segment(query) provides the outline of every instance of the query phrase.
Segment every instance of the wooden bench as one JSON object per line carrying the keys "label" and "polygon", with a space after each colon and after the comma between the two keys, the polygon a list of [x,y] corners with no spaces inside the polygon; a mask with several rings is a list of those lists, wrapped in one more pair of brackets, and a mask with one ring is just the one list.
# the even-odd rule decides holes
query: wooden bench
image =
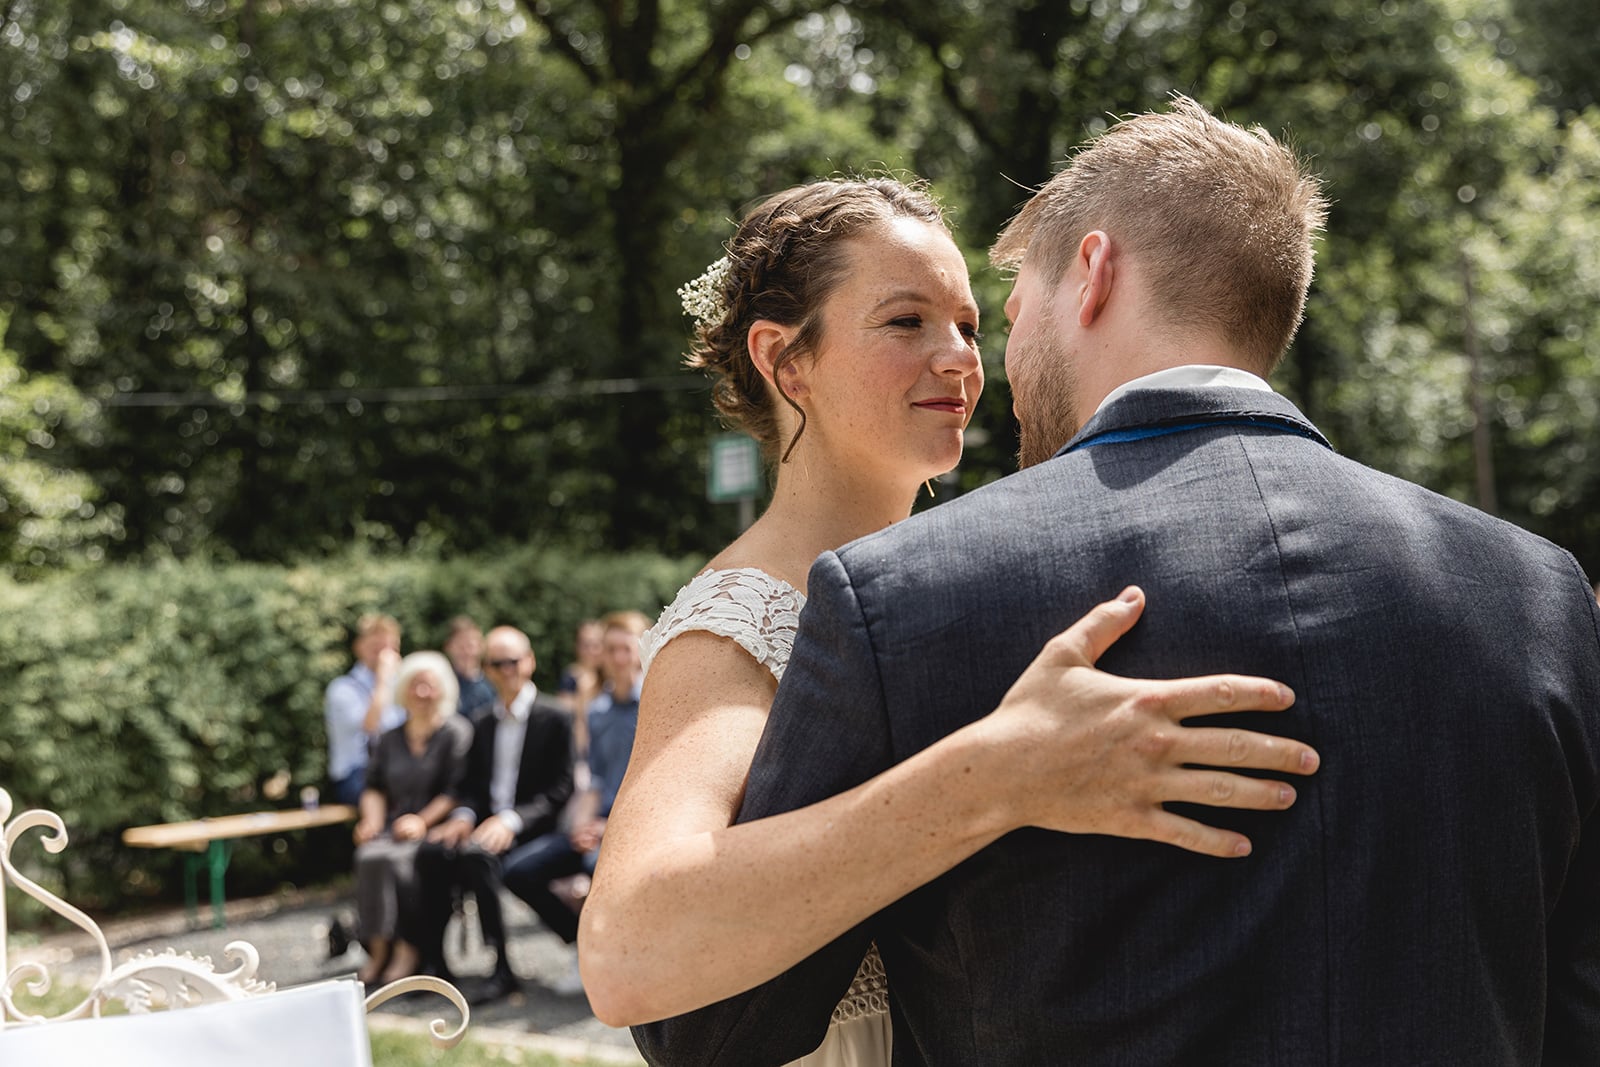
{"label": "wooden bench", "polygon": [[131,847],[172,849],[190,853],[185,858],[185,902],[191,926],[198,923],[196,879],[202,866],[208,869],[214,928],[225,928],[225,873],[231,858],[233,841],[246,837],[267,835],[351,822],[357,817],[357,809],[348,805],[329,805],[315,808],[263,811],[180,822],[133,827],[123,832],[122,841]]}

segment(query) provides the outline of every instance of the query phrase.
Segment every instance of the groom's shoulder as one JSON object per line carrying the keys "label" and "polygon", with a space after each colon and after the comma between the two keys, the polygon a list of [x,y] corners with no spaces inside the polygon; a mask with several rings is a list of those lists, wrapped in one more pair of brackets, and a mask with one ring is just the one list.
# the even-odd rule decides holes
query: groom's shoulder
{"label": "groom's shoulder", "polygon": [[[948,576],[953,567],[965,572],[1003,565],[1031,551],[1042,537],[1056,549],[1073,541],[1073,529],[1086,531],[1114,528],[1132,517],[1129,494],[1139,495],[1136,484],[1118,487],[1099,476],[1087,450],[1064,454],[1004,477],[846,545],[836,552],[845,570],[854,577],[882,573],[906,574],[930,569]],[[1309,463],[1294,462],[1292,483],[1308,480],[1325,488],[1330,499],[1338,499],[1384,527],[1395,521],[1427,530],[1469,553],[1519,558],[1543,569],[1567,571],[1576,566],[1569,552],[1533,532],[1420,485],[1329,451],[1317,450]]]}
{"label": "groom's shoulder", "polygon": [[1568,550],[1537,533],[1420,484],[1345,457],[1336,457],[1334,462],[1341,463],[1359,488],[1361,497],[1373,507],[1409,521],[1438,541],[1442,558],[1448,558],[1447,550],[1474,555],[1487,552],[1522,558],[1566,574],[1578,565]]}

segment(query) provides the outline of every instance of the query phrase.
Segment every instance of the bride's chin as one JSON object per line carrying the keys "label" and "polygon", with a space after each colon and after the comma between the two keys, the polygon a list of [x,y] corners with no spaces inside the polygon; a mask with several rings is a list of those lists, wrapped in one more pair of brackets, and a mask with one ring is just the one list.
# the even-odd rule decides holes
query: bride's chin
{"label": "bride's chin", "polygon": [[937,477],[949,473],[957,468],[963,456],[964,446],[964,439],[959,433],[952,447],[947,451],[942,459],[940,468],[933,477]]}
{"label": "bride's chin", "polygon": [[939,479],[955,470],[959,464],[961,456],[959,449],[952,458],[927,466],[918,476],[917,485],[920,489],[925,483]]}

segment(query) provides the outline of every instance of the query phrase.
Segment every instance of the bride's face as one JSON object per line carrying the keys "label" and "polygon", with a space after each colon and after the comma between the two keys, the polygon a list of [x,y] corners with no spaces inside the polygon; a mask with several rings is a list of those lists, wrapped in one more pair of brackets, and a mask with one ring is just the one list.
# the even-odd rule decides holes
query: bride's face
{"label": "bride's face", "polygon": [[963,435],[982,389],[983,375],[977,342],[978,314],[963,256],[946,232],[919,220],[896,218],[848,240],[848,274],[823,307],[822,331],[817,353],[794,364],[798,388],[789,386],[809,419],[801,441],[846,464],[857,474],[876,473],[906,490],[955,467],[961,456]]}

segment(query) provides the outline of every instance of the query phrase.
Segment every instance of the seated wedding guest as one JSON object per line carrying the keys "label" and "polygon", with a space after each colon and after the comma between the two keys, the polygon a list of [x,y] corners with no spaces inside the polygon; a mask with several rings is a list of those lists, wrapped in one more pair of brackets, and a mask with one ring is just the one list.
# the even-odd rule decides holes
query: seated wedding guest
{"label": "seated wedding guest", "polygon": [[506,954],[506,934],[498,896],[503,865],[515,864],[522,850],[552,831],[574,788],[570,720],[564,708],[540,693],[532,681],[537,662],[526,634],[506,625],[491,630],[487,639],[487,663],[495,693],[491,711],[477,723],[465,773],[453,791],[454,811],[429,834],[417,857],[419,908],[418,944],[423,972],[448,977],[443,957],[444,931],[452,911],[451,888],[458,885],[474,892],[485,944],[493,948],[497,959],[491,979],[472,998],[479,1003],[504,997],[519,986]]}
{"label": "seated wedding guest", "polygon": [[389,615],[372,613],[359,617],[351,647],[357,663],[345,674],[333,680],[326,689],[324,710],[328,747],[328,770],[333,800],[339,804],[356,804],[362,792],[370,748],[380,734],[400,724],[405,714],[394,702],[393,674],[399,661],[401,630],[397,621]]}
{"label": "seated wedding guest", "polygon": [[581,759],[587,750],[587,734],[584,721],[588,706],[599,693],[604,627],[600,620],[588,619],[579,623],[575,631],[574,648],[574,661],[563,670],[558,685],[558,697],[573,715],[576,749]]}
{"label": "seated wedding guest", "polygon": [[471,724],[457,713],[458,688],[448,660],[438,652],[424,651],[408,655],[398,666],[395,683],[405,718],[401,725],[380,735],[367,768],[366,786],[360,797],[360,817],[354,831],[357,919],[368,962],[358,975],[364,983],[387,982],[415,973],[420,959],[416,948],[417,896],[415,886],[415,856],[427,832],[445,819],[456,804],[451,792],[462,776],[473,735]]}
{"label": "seated wedding guest", "polygon": [[482,665],[484,642],[482,633],[475,621],[467,614],[455,616],[449,623],[449,633],[442,647],[454,670],[460,691],[459,712],[475,723],[490,712],[495,698],[494,688],[485,676]]}
{"label": "seated wedding guest", "polygon": [[[578,940],[578,914],[550,884],[575,874],[593,874],[605,826],[632,751],[643,675],[639,640],[650,621],[637,611],[611,613],[603,619],[601,691],[587,708],[589,783],[574,803],[570,831],[545,835],[509,856],[503,866],[503,884],[531,907],[554,933],[571,946]],[[569,970],[552,988],[563,995],[578,995],[583,989],[575,954]]]}

